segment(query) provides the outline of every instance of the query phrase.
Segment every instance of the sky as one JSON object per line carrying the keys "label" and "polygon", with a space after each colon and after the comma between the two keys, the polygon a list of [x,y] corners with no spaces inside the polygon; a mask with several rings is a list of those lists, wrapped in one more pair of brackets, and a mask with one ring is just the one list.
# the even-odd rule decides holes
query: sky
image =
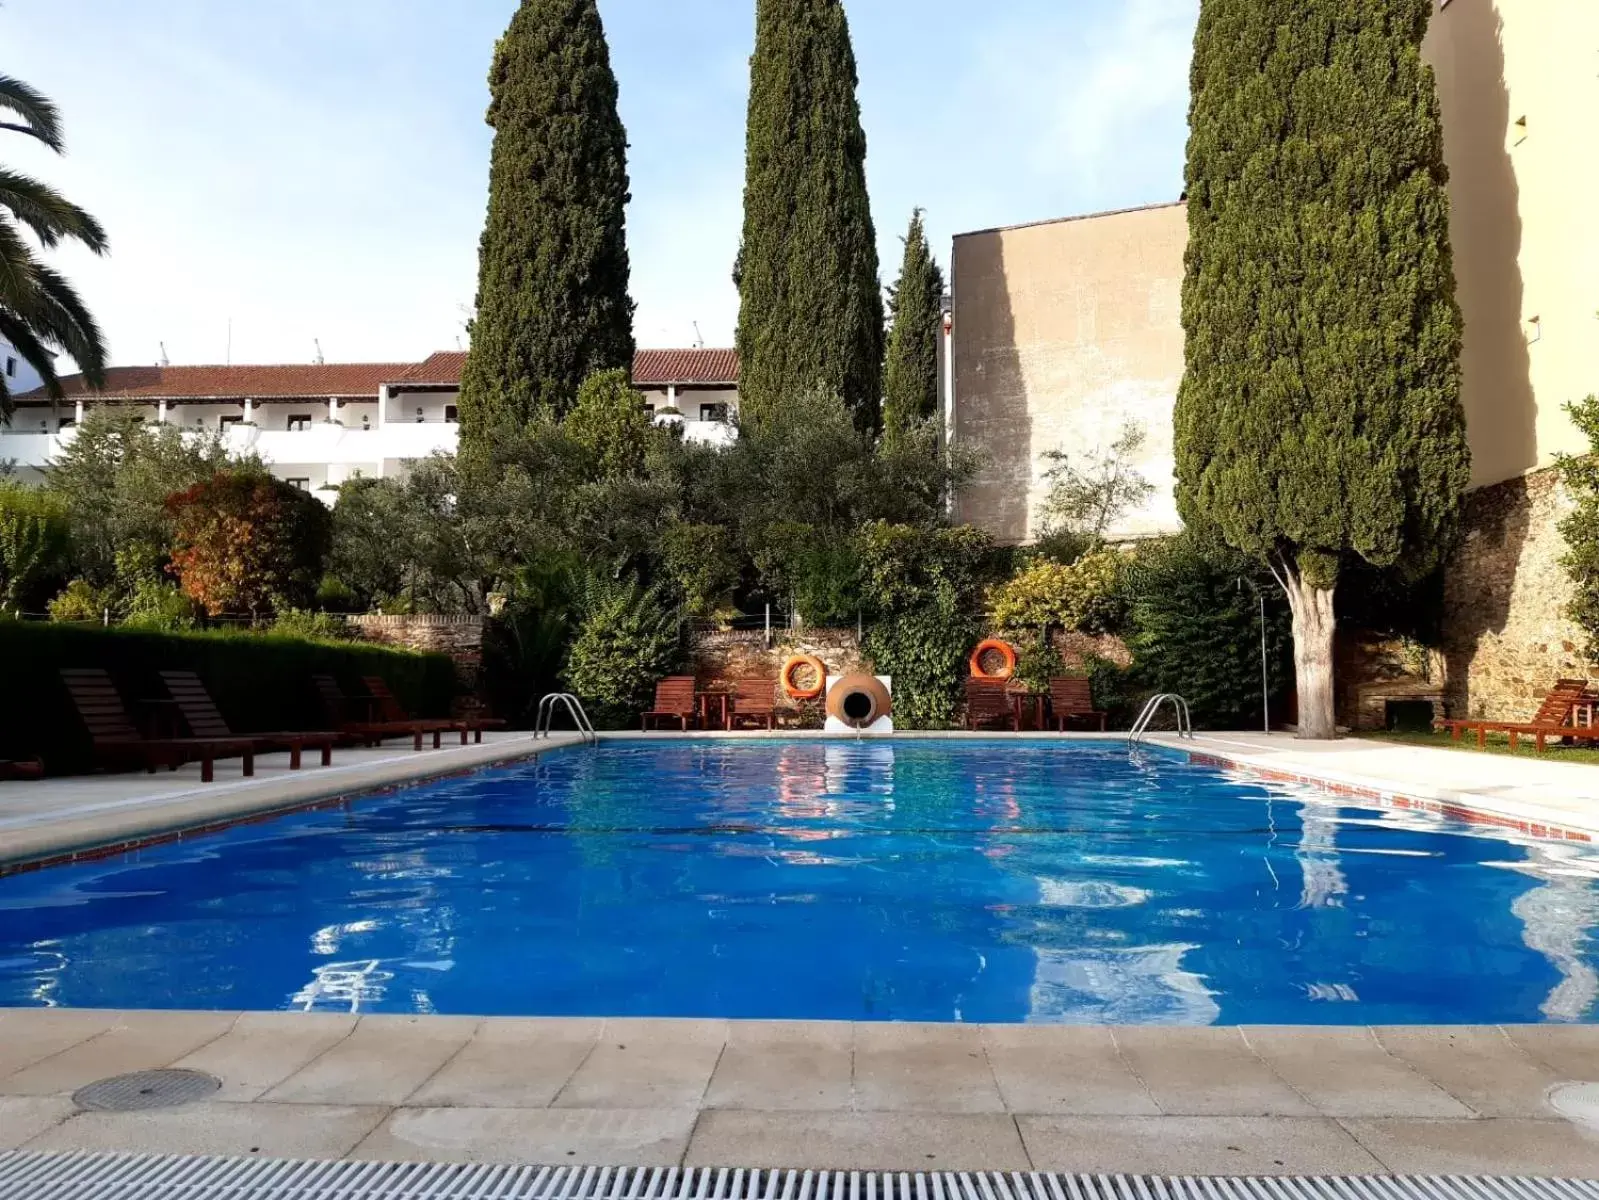
{"label": "sky", "polygon": [[[62,108],[69,148],[64,159],[11,134],[0,145],[5,163],[49,181],[107,225],[113,253],[103,260],[73,248],[55,255],[107,330],[115,364],[179,363],[312,362],[319,342],[327,361],[409,362],[463,343],[474,292],[492,133],[484,123],[489,60],[517,0],[0,0],[0,70],[37,86]],[[947,268],[954,233],[1177,199],[1181,189],[1189,55],[1199,0],[846,0],[859,62],[868,177],[886,284],[896,276],[911,210],[925,207],[935,254]],[[739,300],[730,278],[740,232],[748,61],[754,38],[754,0],[600,0],[630,142],[629,240],[638,343],[648,348],[696,344],[731,345]]]}

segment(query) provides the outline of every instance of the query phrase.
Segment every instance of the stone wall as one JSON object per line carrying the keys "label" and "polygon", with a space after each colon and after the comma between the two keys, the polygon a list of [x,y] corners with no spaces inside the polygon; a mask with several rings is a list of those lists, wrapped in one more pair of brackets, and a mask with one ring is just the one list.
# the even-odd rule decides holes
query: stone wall
{"label": "stone wall", "polygon": [[362,640],[401,647],[421,652],[446,654],[455,662],[459,694],[458,705],[463,708],[480,708],[483,704],[483,661],[484,619],[477,616],[385,615],[363,614],[347,618],[348,625]]}
{"label": "stone wall", "polygon": [[[810,629],[806,630],[773,630],[774,645],[768,650],[763,630],[704,631],[691,636],[690,659],[693,672],[702,684],[725,683],[742,678],[768,677],[776,681],[786,661],[794,655],[812,655],[824,662],[833,676],[871,671],[871,665],[862,652],[855,629]],[[778,712],[802,723],[820,724],[820,704],[800,705],[777,691]]]}
{"label": "stone wall", "polygon": [[1597,673],[1583,655],[1584,635],[1564,614],[1572,587],[1559,561],[1566,548],[1556,526],[1572,509],[1572,501],[1552,468],[1471,493],[1467,503],[1464,542],[1447,568],[1443,629],[1450,715],[1502,720],[1528,720],[1557,678],[1593,678]]}

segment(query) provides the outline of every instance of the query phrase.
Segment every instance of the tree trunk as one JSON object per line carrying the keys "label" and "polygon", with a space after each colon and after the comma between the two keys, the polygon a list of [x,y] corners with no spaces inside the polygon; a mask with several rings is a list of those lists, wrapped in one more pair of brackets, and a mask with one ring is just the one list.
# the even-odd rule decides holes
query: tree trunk
{"label": "tree trunk", "polygon": [[1295,572],[1287,577],[1285,588],[1292,614],[1298,706],[1298,737],[1302,739],[1334,739],[1337,735],[1336,724],[1333,656],[1335,626],[1333,589],[1316,587]]}

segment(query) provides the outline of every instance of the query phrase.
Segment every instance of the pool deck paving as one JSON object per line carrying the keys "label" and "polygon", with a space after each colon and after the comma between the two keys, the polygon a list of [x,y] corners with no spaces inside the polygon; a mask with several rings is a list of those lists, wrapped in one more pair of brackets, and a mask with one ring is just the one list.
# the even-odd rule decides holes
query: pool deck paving
{"label": "pool deck paving", "polygon": [[[980,1169],[1200,1175],[1487,1174],[1599,1177],[1599,1130],[1565,1120],[1548,1103],[1549,1090],[1571,1080],[1599,1079],[1599,1027],[1131,1027],[419,1017],[317,1013],[197,1013],[0,1009],[0,1150],[651,1166],[716,1166],[911,1171]],[[105,1076],[169,1066],[204,1071],[223,1081],[212,1099],[171,1109],[127,1113],[79,1111],[71,1093]]]}

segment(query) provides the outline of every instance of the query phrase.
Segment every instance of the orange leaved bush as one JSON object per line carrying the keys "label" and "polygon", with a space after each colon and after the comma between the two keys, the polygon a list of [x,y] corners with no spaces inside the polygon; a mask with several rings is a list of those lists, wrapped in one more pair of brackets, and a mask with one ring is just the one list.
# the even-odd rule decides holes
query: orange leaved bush
{"label": "orange leaved bush", "polygon": [[282,609],[312,605],[331,543],[331,517],[326,507],[311,495],[261,470],[226,470],[166,499],[174,530],[170,569],[184,592],[210,615],[247,615],[256,619]]}

